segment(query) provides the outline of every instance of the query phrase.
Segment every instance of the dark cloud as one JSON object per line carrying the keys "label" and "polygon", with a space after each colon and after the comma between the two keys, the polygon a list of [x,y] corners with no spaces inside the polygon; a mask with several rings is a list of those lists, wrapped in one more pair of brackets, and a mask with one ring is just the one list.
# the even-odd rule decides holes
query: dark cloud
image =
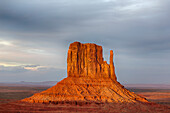
{"label": "dark cloud", "polygon": [[7,0],[6,2],[2,2],[1,5],[0,15],[1,24],[3,25],[5,24],[7,28],[12,30],[17,31],[38,32],[58,32],[68,27],[70,27],[79,26],[83,21],[87,21],[94,18],[99,17],[102,12],[104,9],[104,5],[97,3],[93,3],[83,2],[84,4],[80,2],[77,3],[79,4],[68,2],[57,2],[54,1],[52,2],[44,1],[46,2],[30,1],[23,1],[17,0],[9,1]]}
{"label": "dark cloud", "polygon": [[[148,77],[152,78],[155,74],[157,83],[169,83],[167,80],[170,72],[168,69],[170,62],[169,58],[170,54],[170,36],[169,9],[169,0],[148,0],[139,1],[129,0],[92,0],[94,1],[86,0],[64,0],[60,1],[56,0],[44,0],[40,2],[39,0],[7,0],[3,1],[0,1],[0,40],[10,41],[13,45],[9,46],[5,45],[0,49],[1,53],[1,61],[8,62],[17,62],[29,64],[38,64],[43,65],[56,66],[61,69],[66,69],[66,54],[68,46],[71,42],[78,41],[85,43],[87,42],[96,43],[104,47],[104,52],[105,60],[108,60],[109,49],[114,49],[115,55],[115,64],[117,67],[117,71],[120,81],[128,81],[132,83],[136,80],[146,83],[152,82],[151,78],[145,82],[144,78]],[[165,81],[161,81],[157,75],[162,75]],[[15,57],[10,58],[11,55]],[[36,74],[40,74],[40,72]]]}
{"label": "dark cloud", "polygon": [[26,65],[23,67],[37,67],[41,65],[39,65]]}

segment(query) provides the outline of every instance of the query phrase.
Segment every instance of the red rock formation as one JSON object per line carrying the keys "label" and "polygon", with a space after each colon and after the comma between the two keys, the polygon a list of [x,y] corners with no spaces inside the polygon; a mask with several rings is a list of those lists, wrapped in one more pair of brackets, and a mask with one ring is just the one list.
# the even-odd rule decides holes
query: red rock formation
{"label": "red rock formation", "polygon": [[110,54],[110,64],[107,64],[107,62],[103,60],[103,58],[102,47],[95,44],[89,44],[91,43],[83,44],[79,43],[81,42],[75,42],[71,44],[68,51],[67,64],[67,71],[68,77],[82,77],[99,78],[110,78],[116,81],[116,77],[114,69],[113,60],[113,52],[111,49]]}
{"label": "red rock formation", "polygon": [[40,93],[38,93],[29,98],[24,99],[23,101],[32,102],[44,102],[49,103],[49,102],[70,101],[82,101],[87,102],[91,101],[100,102],[135,102],[139,101],[143,102],[147,102],[148,101],[144,98],[139,96],[129,91],[122,86],[117,80],[115,73],[115,69],[113,61],[113,52],[111,49],[110,54],[110,64],[107,64],[107,62],[103,60],[103,58],[102,47],[95,44],[89,44],[91,43],[83,44],[79,42],[75,42],[71,44],[68,51],[67,64],[67,75],[69,76],[58,83],[54,86]]}

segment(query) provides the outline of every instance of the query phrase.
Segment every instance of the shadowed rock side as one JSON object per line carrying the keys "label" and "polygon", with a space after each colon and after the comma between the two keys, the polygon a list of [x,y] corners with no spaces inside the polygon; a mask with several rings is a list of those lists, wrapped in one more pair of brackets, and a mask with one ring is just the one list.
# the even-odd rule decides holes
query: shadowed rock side
{"label": "shadowed rock side", "polygon": [[110,54],[110,64],[107,64],[107,62],[103,60],[103,58],[102,47],[95,44],[89,44],[91,43],[83,44],[79,43],[81,42],[75,42],[71,44],[68,51],[67,64],[67,73],[68,77],[64,79],[52,87],[43,92],[34,94],[32,97],[21,100],[24,101],[35,103],[55,103],[63,101],[69,101],[98,102],[139,102],[137,101],[144,102],[148,102],[146,99],[129,91],[122,86],[117,80],[115,73],[115,70],[113,60],[113,52],[111,49]]}

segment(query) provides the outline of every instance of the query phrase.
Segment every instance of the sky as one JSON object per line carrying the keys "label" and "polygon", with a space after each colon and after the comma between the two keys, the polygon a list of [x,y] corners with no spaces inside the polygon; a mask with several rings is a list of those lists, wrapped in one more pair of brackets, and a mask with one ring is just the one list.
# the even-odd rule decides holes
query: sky
{"label": "sky", "polygon": [[170,0],[1,0],[0,3],[0,82],[11,82],[28,81],[32,82],[45,81],[59,81],[68,76],[66,73],[67,51],[70,43],[77,41],[84,43],[94,43],[103,46],[103,52],[104,58],[107,62],[109,59],[109,52],[112,48],[114,52],[114,62],[116,69],[116,74],[119,82],[126,84],[170,84],[170,24],[169,20],[170,16]]}

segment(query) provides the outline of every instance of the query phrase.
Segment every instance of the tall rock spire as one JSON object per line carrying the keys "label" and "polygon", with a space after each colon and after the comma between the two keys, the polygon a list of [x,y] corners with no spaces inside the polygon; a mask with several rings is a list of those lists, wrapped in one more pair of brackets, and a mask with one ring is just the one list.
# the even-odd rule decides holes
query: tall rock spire
{"label": "tall rock spire", "polygon": [[110,50],[110,78],[115,81],[117,81],[117,78],[115,73],[115,69],[113,61],[113,50]]}

